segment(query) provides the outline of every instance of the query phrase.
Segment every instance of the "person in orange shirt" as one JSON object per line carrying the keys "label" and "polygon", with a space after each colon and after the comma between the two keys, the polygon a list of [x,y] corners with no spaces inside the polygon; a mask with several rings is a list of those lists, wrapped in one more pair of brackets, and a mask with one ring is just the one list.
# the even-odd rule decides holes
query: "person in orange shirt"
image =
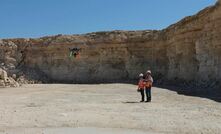
{"label": "person in orange shirt", "polygon": [[138,87],[137,91],[141,93],[141,101],[139,102],[144,102],[144,95],[145,97],[144,90],[145,86],[144,75],[141,73],[139,76],[139,80]]}

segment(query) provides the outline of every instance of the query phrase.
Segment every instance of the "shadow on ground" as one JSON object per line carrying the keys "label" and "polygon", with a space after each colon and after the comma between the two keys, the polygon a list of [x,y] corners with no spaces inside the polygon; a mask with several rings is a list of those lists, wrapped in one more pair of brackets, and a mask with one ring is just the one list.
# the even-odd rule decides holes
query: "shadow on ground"
{"label": "shadow on ground", "polygon": [[191,96],[205,98],[213,100],[217,102],[221,102],[221,93],[220,89],[216,88],[218,89],[199,89],[195,88],[189,89],[191,88],[185,88],[177,86],[178,87],[172,86],[161,86],[157,85],[156,87],[162,88],[173,91],[178,92],[176,93],[182,95]]}
{"label": "shadow on ground", "polygon": [[121,103],[128,104],[132,104],[141,103],[137,101],[125,101],[127,102],[123,102]]}
{"label": "shadow on ground", "polygon": [[[218,102],[221,102],[221,87],[217,88],[210,88],[212,87],[205,88],[201,89],[203,88],[191,87],[187,87],[179,85],[175,85],[171,86],[173,84],[169,84],[163,85],[165,84],[158,84],[157,81],[154,85],[155,87],[162,88],[173,91],[177,92],[177,94],[182,95],[198,97],[205,98]],[[89,83],[91,82],[80,83],[67,83],[69,84],[88,84],[92,85],[103,84],[113,84],[117,83],[126,84],[130,84],[137,85],[137,81],[133,80],[129,81],[122,81],[104,82],[97,82]],[[121,102],[127,104],[139,103],[141,102]],[[61,83],[59,84],[64,84],[63,82],[54,82],[50,84],[52,84],[57,83],[55,84]]]}

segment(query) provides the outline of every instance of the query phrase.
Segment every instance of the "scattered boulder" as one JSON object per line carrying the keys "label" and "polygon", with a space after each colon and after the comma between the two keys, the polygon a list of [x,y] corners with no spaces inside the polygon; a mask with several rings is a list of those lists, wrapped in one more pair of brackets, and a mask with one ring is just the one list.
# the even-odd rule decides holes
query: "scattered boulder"
{"label": "scattered boulder", "polygon": [[0,68],[0,79],[6,81],[8,77],[7,72],[4,70]]}
{"label": "scattered boulder", "polygon": [[6,83],[6,86],[11,87],[19,87],[20,86],[18,82],[15,81],[12,77],[8,77],[7,81],[8,80]]}
{"label": "scattered boulder", "polygon": [[21,75],[17,80],[18,83],[23,84],[30,84],[30,82],[26,79],[24,75]]}
{"label": "scattered boulder", "polygon": [[0,87],[5,87],[6,85],[5,86],[5,81],[0,79]]}
{"label": "scattered boulder", "polygon": [[[16,80],[11,77],[8,77],[8,75],[6,71],[1,68],[0,69],[0,87],[19,87],[20,86],[19,83],[15,81]],[[15,75],[14,76],[15,78]]]}

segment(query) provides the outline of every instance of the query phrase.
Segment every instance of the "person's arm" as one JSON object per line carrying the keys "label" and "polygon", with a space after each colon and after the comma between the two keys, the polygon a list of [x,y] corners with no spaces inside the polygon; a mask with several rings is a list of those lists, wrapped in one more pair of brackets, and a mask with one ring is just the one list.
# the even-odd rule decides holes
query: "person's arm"
{"label": "person's arm", "polygon": [[151,81],[153,84],[153,79],[151,75]]}
{"label": "person's arm", "polygon": [[137,90],[141,89],[140,88],[141,81],[139,81],[138,84],[138,86]]}

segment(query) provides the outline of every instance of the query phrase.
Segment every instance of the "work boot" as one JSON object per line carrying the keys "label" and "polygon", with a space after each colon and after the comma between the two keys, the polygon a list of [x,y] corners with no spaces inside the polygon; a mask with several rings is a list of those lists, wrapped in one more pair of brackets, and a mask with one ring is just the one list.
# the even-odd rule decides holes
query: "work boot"
{"label": "work boot", "polygon": [[151,102],[151,99],[148,99],[144,102]]}

